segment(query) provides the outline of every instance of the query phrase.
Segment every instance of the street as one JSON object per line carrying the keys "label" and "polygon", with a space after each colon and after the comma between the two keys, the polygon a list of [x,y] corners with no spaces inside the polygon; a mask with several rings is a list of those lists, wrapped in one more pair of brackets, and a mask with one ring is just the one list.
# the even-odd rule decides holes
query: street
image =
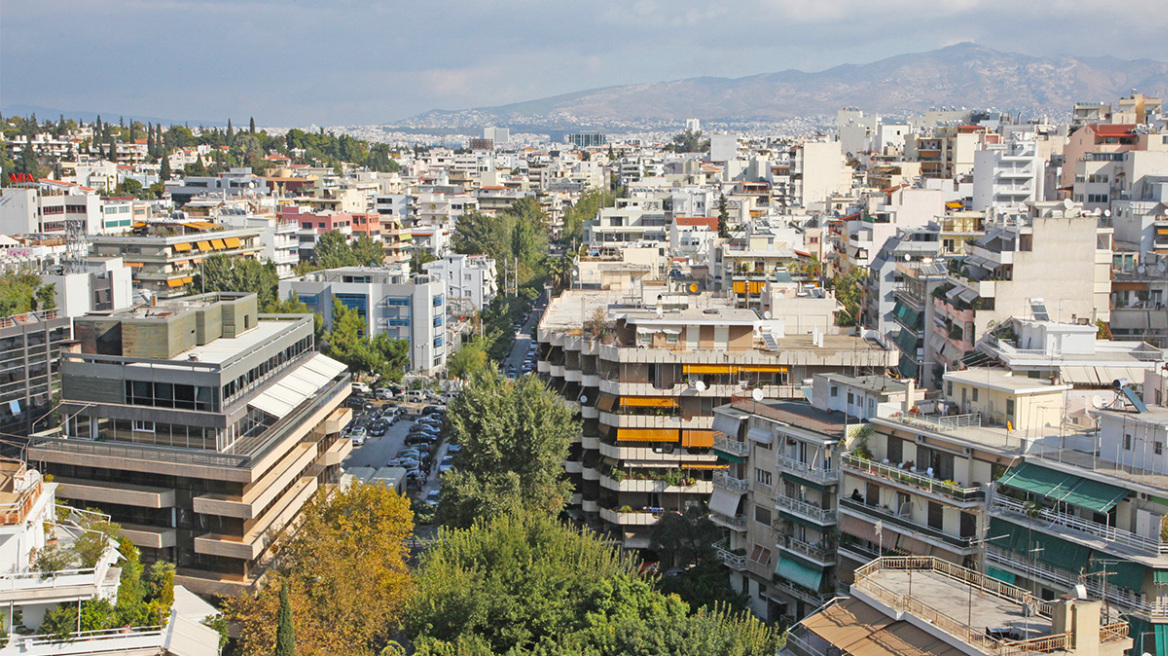
{"label": "street", "polygon": [[[525,317],[524,322],[517,334],[511,352],[501,365],[501,369],[505,374],[512,365],[517,376],[523,374],[523,364],[528,354],[530,346],[534,341],[535,337],[534,333],[543,310],[543,306],[535,306]],[[534,373],[534,364],[532,370]]]}

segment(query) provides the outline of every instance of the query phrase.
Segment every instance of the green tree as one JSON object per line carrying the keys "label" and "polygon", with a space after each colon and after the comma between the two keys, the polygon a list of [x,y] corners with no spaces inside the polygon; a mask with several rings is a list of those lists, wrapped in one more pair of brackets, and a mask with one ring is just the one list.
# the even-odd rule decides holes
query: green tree
{"label": "green tree", "polygon": [[704,152],[709,149],[709,140],[702,140],[703,133],[699,130],[695,131],[688,128],[673,137],[671,145],[673,150],[680,153],[689,153]]}
{"label": "green tree", "polygon": [[331,331],[327,332],[325,339],[328,345],[327,354],[345,364],[356,373],[371,372],[376,364],[366,333],[366,323],[355,309],[351,309],[342,304],[340,300],[334,299]]}
{"label": "green tree", "polygon": [[350,243],[342,233],[334,229],[319,236],[314,251],[314,259],[319,265],[327,269],[351,266],[357,266],[359,262]]}
{"label": "green tree", "polygon": [[296,652],[294,628],[292,621],[292,611],[287,582],[281,585],[279,597],[279,609],[277,617],[277,629],[274,656],[295,656]]}
{"label": "green tree", "polygon": [[33,309],[41,311],[56,309],[56,287],[54,282],[49,284],[38,287],[34,293],[34,298]]}
{"label": "green tree", "polygon": [[463,344],[455,353],[448,357],[447,364],[447,371],[452,378],[463,379],[469,379],[473,374],[485,370],[490,369],[491,365],[486,348],[482,340],[476,339]]}
{"label": "green tree", "polygon": [[438,519],[445,524],[468,527],[476,518],[525,513],[556,515],[563,509],[571,487],[563,475],[562,465],[572,437],[580,429],[573,412],[534,375],[507,382],[490,369],[474,372],[460,395],[451,403],[447,418],[451,435],[463,446],[455,458],[456,468],[446,474]]}
{"label": "green tree", "polygon": [[582,243],[583,235],[583,223],[596,217],[597,213],[601,208],[612,207],[615,203],[615,196],[611,191],[594,189],[583,193],[577,202],[565,212],[562,229],[560,235],[560,241],[568,251],[573,251]]}
{"label": "green tree", "polygon": [[254,117],[250,117],[249,122],[249,132],[254,135],[256,132],[256,127]]}
{"label": "green tree", "polygon": [[382,267],[385,262],[385,251],[383,246],[366,235],[362,234],[353,243],[351,247],[353,257],[359,266]]}
{"label": "green tree", "polygon": [[410,349],[408,340],[393,338],[388,333],[382,332],[372,339],[369,347],[372,353],[372,372],[384,379],[396,382],[400,382],[410,367]]}
{"label": "green tree", "polygon": [[256,293],[260,307],[265,308],[276,302],[279,278],[274,264],[270,262],[265,263],[249,258],[235,259],[223,254],[213,254],[204,258],[193,284],[194,288],[207,292],[223,292]]}
{"label": "green tree", "polygon": [[836,276],[831,279],[831,285],[835,292],[837,301],[843,306],[844,310],[836,315],[836,324],[840,326],[851,326],[857,324],[862,300],[862,284],[866,277],[866,268],[858,266],[853,266],[845,274]]}
{"label": "green tree", "polygon": [[650,530],[650,544],[670,566],[683,568],[700,559],[711,555],[712,546],[721,536],[721,531],[709,518],[705,511],[696,507],[692,507],[683,512],[670,512],[663,514]]}
{"label": "green tree", "polygon": [[163,154],[161,158],[160,171],[160,180],[164,182],[170,180],[172,173],[168,155]]}
{"label": "green tree", "polygon": [[724,194],[720,194],[718,205],[718,233],[720,238],[730,238],[729,221],[729,215],[727,201]]}
{"label": "green tree", "polygon": [[410,261],[410,272],[417,274],[424,273],[424,264],[434,261],[438,259],[429,249],[416,248],[412,250]]}

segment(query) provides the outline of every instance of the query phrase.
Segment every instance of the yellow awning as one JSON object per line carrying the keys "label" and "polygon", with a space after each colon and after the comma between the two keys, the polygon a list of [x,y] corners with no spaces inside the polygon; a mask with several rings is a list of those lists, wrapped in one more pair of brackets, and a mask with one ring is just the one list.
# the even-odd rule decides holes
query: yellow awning
{"label": "yellow awning", "polygon": [[749,294],[760,294],[765,286],[765,282],[761,281],[749,281]]}
{"label": "yellow awning", "polygon": [[1157,228],[1157,234],[1161,236],[1168,235],[1168,228]]}
{"label": "yellow awning", "polygon": [[224,240],[227,247],[233,248],[237,248],[242,245],[240,239],[236,237],[229,237]]}
{"label": "yellow awning", "polygon": [[746,281],[733,281],[733,291],[740,294],[746,292],[747,288]]}
{"label": "yellow awning", "polygon": [[176,278],[174,279],[169,279],[167,282],[168,287],[174,288],[182,286],[184,283],[184,278]]}
{"label": "yellow awning", "polygon": [[788,369],[786,366],[776,365],[743,365],[738,367],[739,372],[775,373],[787,373]]}
{"label": "yellow awning", "polygon": [[176,260],[171,264],[175,267],[185,266],[185,265],[189,264],[189,260]]}
{"label": "yellow awning", "polygon": [[669,408],[678,407],[678,402],[676,398],[662,397],[621,397],[621,405],[628,407],[646,407]]}
{"label": "yellow awning", "polygon": [[179,243],[172,246],[173,250],[177,252],[187,252],[191,250],[191,243]]}
{"label": "yellow awning", "polygon": [[946,207],[950,209],[961,209],[963,206],[963,202],[954,201],[946,203]]}
{"label": "yellow awning", "polygon": [[219,239],[213,239],[211,242],[212,247],[217,250],[222,250],[226,249],[226,245],[223,240]]}
{"label": "yellow awning", "polygon": [[189,284],[193,283],[193,277],[187,276],[182,279],[183,284]]}
{"label": "yellow awning", "polygon": [[681,446],[686,447],[705,448],[709,448],[713,446],[715,431],[711,430],[700,429],[698,430],[682,430],[681,435]]}
{"label": "yellow awning", "polygon": [[617,433],[617,441],[676,442],[679,440],[679,431],[676,429],[630,429],[619,429]]}
{"label": "yellow awning", "polygon": [[683,374],[733,374],[737,372],[737,367],[732,365],[683,365]]}
{"label": "yellow awning", "polygon": [[200,251],[207,252],[211,251],[212,249],[210,242],[206,241],[197,241],[197,246]]}
{"label": "yellow awning", "polygon": [[694,463],[692,464],[686,463],[679,465],[685,469],[719,470],[725,470],[729,469],[729,464],[716,464]]}

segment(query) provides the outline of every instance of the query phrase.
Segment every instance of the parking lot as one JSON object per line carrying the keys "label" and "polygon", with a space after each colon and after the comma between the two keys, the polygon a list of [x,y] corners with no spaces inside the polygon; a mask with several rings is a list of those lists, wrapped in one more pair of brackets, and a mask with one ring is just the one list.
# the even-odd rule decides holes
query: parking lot
{"label": "parking lot", "polygon": [[[359,446],[355,444],[353,450],[342,464],[343,469],[347,471],[357,467],[367,467],[378,468],[387,466],[387,463],[395,458],[398,451],[406,447],[405,440],[411,428],[420,415],[403,415],[396,423],[389,427],[385,435],[378,437],[366,435],[364,443]],[[407,485],[407,491],[411,497],[423,497],[431,491],[440,487],[437,471],[440,462],[447,454],[447,446],[444,441],[438,448],[427,474],[427,482],[420,493]],[[370,412],[360,412],[355,409],[353,423],[357,422],[362,417],[368,417]],[[370,401],[375,408],[381,408],[382,402]]]}

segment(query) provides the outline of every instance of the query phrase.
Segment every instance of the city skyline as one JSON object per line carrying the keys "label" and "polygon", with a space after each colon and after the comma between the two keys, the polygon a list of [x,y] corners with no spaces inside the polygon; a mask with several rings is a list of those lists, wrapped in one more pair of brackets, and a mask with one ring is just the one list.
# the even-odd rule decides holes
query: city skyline
{"label": "city skyline", "polygon": [[[1098,21],[1098,6],[1078,1],[1060,3],[1058,10],[974,0],[942,6],[909,0],[891,5],[851,2],[818,3],[754,2],[734,8],[643,0],[627,7],[595,2],[452,4],[440,11],[419,3],[346,2],[324,8],[305,3],[182,1],[162,3],[108,0],[80,5],[57,2],[6,6],[0,29],[0,55],[5,63],[0,89],[3,105],[35,105],[77,111],[134,113],[188,121],[216,121],[253,116],[263,125],[352,124],[390,123],[430,110],[494,106],[609,86],[709,76],[735,78],[790,69],[812,72],[970,41],[989,48],[1029,55],[1140,58],[1157,55],[1156,38],[1168,22],[1148,1],[1126,11],[1143,17],[1138,22]],[[1093,40],[1066,39],[1084,24],[1091,25]]]}

